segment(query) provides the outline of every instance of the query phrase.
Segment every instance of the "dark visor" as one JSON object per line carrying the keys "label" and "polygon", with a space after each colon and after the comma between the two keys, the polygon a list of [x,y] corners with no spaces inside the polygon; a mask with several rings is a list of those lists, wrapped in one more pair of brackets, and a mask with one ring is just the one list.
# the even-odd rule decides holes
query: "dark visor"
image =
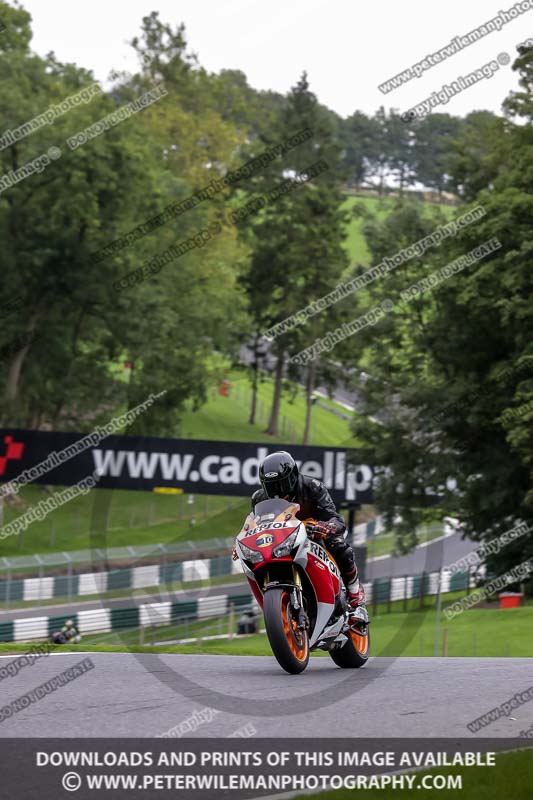
{"label": "dark visor", "polygon": [[288,476],[284,478],[264,478],[263,481],[264,488],[269,498],[290,496],[294,488],[295,482],[293,476]]}

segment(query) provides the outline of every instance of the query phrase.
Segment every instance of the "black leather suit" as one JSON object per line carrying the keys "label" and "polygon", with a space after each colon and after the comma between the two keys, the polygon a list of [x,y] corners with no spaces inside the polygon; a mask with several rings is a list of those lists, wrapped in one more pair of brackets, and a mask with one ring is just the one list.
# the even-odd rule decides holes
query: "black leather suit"
{"label": "black leather suit", "polygon": [[[300,504],[300,509],[296,517],[302,520],[313,518],[319,521],[332,523],[332,532],[325,538],[318,539],[334,556],[346,585],[357,578],[357,569],[352,548],[344,537],[346,526],[344,519],[337,511],[334,503],[325,485],[320,480],[299,474],[298,483],[295,494],[290,500]],[[255,511],[256,504],[269,498],[261,487],[253,493],[251,500],[252,511]]]}

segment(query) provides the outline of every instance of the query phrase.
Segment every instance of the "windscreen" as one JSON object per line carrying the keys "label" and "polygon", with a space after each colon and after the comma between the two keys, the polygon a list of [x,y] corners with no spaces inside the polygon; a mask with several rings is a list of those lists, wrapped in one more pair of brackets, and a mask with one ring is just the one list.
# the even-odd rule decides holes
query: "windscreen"
{"label": "windscreen", "polygon": [[298,504],[292,503],[279,498],[275,498],[259,502],[255,507],[255,518],[259,518],[259,522],[265,522],[274,519],[285,511],[289,513],[295,514],[299,508]]}

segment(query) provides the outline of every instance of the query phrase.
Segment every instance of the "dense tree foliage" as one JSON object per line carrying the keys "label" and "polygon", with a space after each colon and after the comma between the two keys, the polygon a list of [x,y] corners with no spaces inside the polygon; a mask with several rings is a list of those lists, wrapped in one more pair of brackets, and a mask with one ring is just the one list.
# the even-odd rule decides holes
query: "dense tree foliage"
{"label": "dense tree foliage", "polygon": [[[481,204],[486,214],[422,257],[409,260],[369,292],[374,300],[388,295],[396,308],[375,330],[361,334],[366,351],[358,362],[371,376],[359,388],[368,414],[357,417],[354,430],[367,441],[373,461],[388,466],[380,481],[379,502],[391,518],[401,513],[400,539],[404,546],[412,545],[414,525],[430,513],[424,506],[425,486],[441,493],[443,509],[459,515],[471,537],[491,539],[521,519],[533,524],[533,304],[533,174],[532,81],[533,49],[515,61],[522,91],[511,96],[505,104],[510,117],[502,121],[481,115],[468,121],[460,151],[462,184],[473,208]],[[426,235],[439,221],[424,219],[417,208],[403,203],[384,223],[374,220],[366,225],[367,240],[375,263]],[[408,301],[399,299],[399,292],[481,244],[496,237],[501,248]],[[529,534],[500,553],[492,565],[499,572],[533,554],[533,535]],[[482,125],[490,138],[476,141],[473,129]]]}
{"label": "dense tree foliage", "polygon": [[[484,538],[533,516],[533,309],[531,301],[533,250],[533,50],[521,50],[514,66],[520,86],[504,103],[505,117],[478,110],[462,119],[441,113],[405,124],[397,110],[381,108],[372,116],[357,110],[345,120],[318,102],[304,74],[287,95],[253,89],[238,69],[209,74],[189,51],[184,27],[166,25],[155,12],[145,18],[132,46],[140,59],[137,73],[115,75],[107,91],[98,88],[89,70],[32,53],[30,18],[24,10],[0,3],[4,28],[0,37],[0,71],[3,130],[0,151],[0,320],[1,424],[80,431],[117,406],[136,405],[152,392],[167,391],[150,416],[151,434],[178,434],[185,402],[202,403],[223,359],[236,359],[243,341],[261,345],[261,334],[364,270],[346,257],[346,190],[397,191],[396,205],[386,218],[366,215],[362,223],[373,265],[424,238],[451,217],[441,209],[413,199],[412,187],[456,193],[456,217],[481,204],[485,215],[385,275],[273,339],[271,349],[278,363],[268,432],[276,434],[283,379],[292,375],[307,386],[309,422],[314,387],[341,372],[366,376],[355,383],[366,413],[356,415],[354,431],[368,446],[368,457],[385,468],[380,479],[379,502],[392,521],[400,512],[399,545],[412,545],[414,524],[430,513],[423,501],[428,484],[442,494],[443,509],[461,517],[470,535]],[[288,360],[325,334],[389,299],[392,311],[300,369]],[[403,301],[399,292],[490,239],[498,239],[499,249],[412,299]],[[73,149],[67,140],[145,95],[164,86],[164,95]],[[224,176],[306,128],[312,136],[255,169],[223,183]],[[87,98],[9,142],[6,134],[83,91]],[[206,195],[112,250],[104,248],[207,187]],[[499,569],[533,548],[531,535],[499,557]],[[12,179],[42,156],[39,168],[23,179]],[[148,422],[140,416],[134,430],[144,433]]]}

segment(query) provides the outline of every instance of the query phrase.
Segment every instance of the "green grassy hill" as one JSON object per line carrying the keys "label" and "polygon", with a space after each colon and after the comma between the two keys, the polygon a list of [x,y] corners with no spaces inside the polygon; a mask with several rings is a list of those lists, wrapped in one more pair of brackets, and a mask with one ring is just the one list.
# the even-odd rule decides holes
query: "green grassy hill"
{"label": "green grassy hill", "polygon": [[[254,426],[248,423],[250,413],[252,392],[249,379],[244,370],[231,370],[224,377],[231,382],[228,396],[220,396],[217,386],[213,386],[206,404],[196,411],[189,410],[184,414],[179,433],[185,438],[197,438],[219,440],[251,441],[293,444],[302,443],[305,417],[305,401],[303,388],[292,387],[297,393],[293,399],[286,391],[282,398],[280,418],[280,434],[275,437],[265,434],[273,390],[273,381],[263,373],[259,386],[257,422]],[[319,406],[314,406],[312,413],[311,445],[357,447],[357,442],[350,433],[349,423]],[[332,400],[321,398],[319,402],[348,416],[349,411]]]}
{"label": "green grassy hill", "polygon": [[[364,221],[360,218],[352,218],[348,225],[347,236],[345,245],[351,260],[351,264],[355,263],[365,266],[370,266],[370,254],[366,245],[362,232]],[[376,197],[347,195],[343,206],[343,210],[350,212],[356,204],[360,204],[370,213],[374,215],[381,221],[391,212],[398,201],[396,197]],[[452,206],[421,201],[428,212],[435,208],[441,210],[447,218],[451,218],[459,213],[457,208]]]}

